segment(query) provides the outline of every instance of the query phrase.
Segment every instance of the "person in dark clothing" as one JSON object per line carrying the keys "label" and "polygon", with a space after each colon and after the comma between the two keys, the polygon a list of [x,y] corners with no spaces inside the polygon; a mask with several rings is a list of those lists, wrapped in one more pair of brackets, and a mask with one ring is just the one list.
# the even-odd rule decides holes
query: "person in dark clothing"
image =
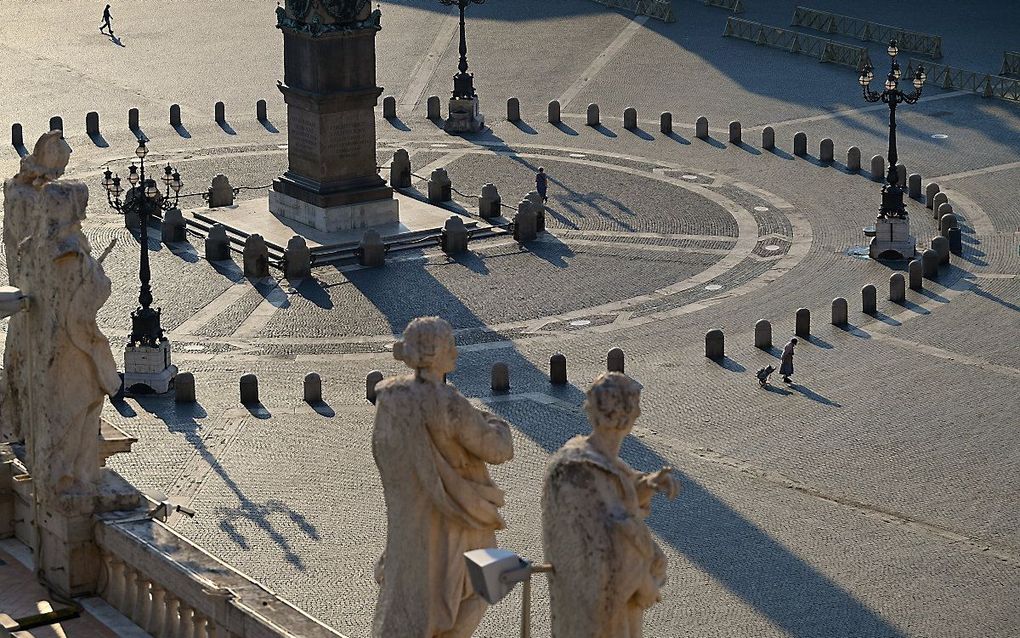
{"label": "person in dark clothing", "polygon": [[535,177],[536,189],[542,198],[544,202],[548,201],[547,192],[547,176],[544,171],[544,167],[539,167]]}
{"label": "person in dark clothing", "polygon": [[793,363],[794,353],[794,348],[798,341],[796,338],[792,338],[786,345],[781,356],[781,366],[779,372],[783,377],[783,381],[787,383],[791,382],[790,376],[794,373],[794,367]]}
{"label": "person in dark clothing", "polygon": [[102,22],[99,29],[101,33],[104,33],[104,28],[108,30],[108,35],[113,38],[112,22],[112,18],[110,10],[110,5],[106,4],[102,17]]}

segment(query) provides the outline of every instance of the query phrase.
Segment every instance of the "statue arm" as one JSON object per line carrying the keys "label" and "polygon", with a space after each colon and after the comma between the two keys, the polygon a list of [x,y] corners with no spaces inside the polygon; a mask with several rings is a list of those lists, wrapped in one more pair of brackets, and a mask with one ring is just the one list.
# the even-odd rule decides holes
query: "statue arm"
{"label": "statue arm", "polygon": [[455,397],[456,407],[455,411],[458,423],[457,431],[459,441],[464,448],[487,463],[500,464],[513,459],[513,443],[509,424],[504,420],[486,411],[477,409],[458,393]]}

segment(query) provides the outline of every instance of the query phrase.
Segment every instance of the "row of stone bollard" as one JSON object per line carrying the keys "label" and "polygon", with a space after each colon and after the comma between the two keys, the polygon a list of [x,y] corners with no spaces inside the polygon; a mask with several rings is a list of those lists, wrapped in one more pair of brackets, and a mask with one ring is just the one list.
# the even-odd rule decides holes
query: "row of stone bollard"
{"label": "row of stone bollard", "polygon": [[[195,376],[189,372],[184,372],[177,375],[174,382],[175,396],[175,403],[192,403],[196,401]],[[254,374],[244,374],[239,381],[239,402],[244,405],[260,405],[259,386],[258,377]],[[305,402],[315,405],[322,402],[322,382],[319,373],[311,372],[305,375],[303,382],[303,397]],[[371,387],[374,392],[374,384]]]}
{"label": "row of stone bollard", "polygon": [[[495,362],[491,368],[490,381],[490,386],[493,393],[505,393],[510,391],[510,377],[508,364],[501,362]],[[568,381],[566,356],[561,353],[555,353],[550,357],[549,368],[549,380],[552,385],[566,385]],[[608,372],[624,372],[625,364],[625,354],[621,348],[613,348],[607,354],[607,360],[606,367]]]}

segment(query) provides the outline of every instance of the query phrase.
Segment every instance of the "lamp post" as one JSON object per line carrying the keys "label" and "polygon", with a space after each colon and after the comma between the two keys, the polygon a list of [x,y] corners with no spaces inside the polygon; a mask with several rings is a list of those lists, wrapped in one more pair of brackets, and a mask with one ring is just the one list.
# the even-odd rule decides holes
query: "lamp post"
{"label": "lamp post", "polygon": [[128,389],[135,385],[146,386],[154,392],[167,392],[169,383],[176,374],[176,368],[170,364],[169,342],[164,336],[160,323],[161,309],[151,307],[153,299],[150,283],[148,232],[149,215],[157,210],[164,214],[177,206],[182,183],[179,173],[169,164],[165,166],[161,180],[165,185],[162,195],[155,179],[147,176],[145,161],[148,151],[145,138],[140,138],[135,153],[139,163],[129,165],[128,181],[131,188],[125,192],[121,186],[121,178],[108,168],[104,172],[102,181],[110,207],[120,213],[137,215],[140,223],[139,307],[131,313],[132,327],[125,357],[125,371],[124,388]]}
{"label": "lamp post", "polygon": [[901,69],[896,59],[898,48],[896,40],[891,40],[886,51],[891,59],[891,68],[884,85],[884,90],[880,93],[870,90],[870,84],[874,78],[872,65],[866,65],[862,71],[859,82],[863,89],[865,100],[869,102],[883,102],[889,105],[889,133],[887,182],[882,189],[882,203],[878,214],[878,219],[893,218],[902,219],[906,217],[903,195],[904,189],[898,182],[897,169],[898,158],[896,144],[896,122],[895,117],[897,105],[901,103],[914,104],[919,99],[926,76],[923,65],[918,67],[912,80],[914,90],[910,95],[898,89],[898,85],[901,75]]}
{"label": "lamp post", "polygon": [[467,49],[465,26],[465,10],[469,4],[483,4],[486,0],[438,0],[442,4],[448,6],[457,5],[459,9],[460,21],[460,41],[459,48],[460,58],[458,66],[459,72],[453,77],[454,85],[450,102],[449,115],[445,127],[448,132],[479,132],[484,126],[484,118],[479,112],[478,99],[473,84],[473,75],[468,72]]}

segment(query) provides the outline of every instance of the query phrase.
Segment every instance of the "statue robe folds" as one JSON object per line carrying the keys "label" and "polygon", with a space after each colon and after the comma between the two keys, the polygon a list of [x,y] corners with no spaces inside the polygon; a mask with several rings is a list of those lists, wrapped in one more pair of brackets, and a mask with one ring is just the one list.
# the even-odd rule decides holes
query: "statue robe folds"
{"label": "statue robe folds", "polygon": [[514,456],[509,426],[499,418],[474,408],[453,386],[423,382],[410,375],[379,383],[373,445],[373,453],[382,478],[388,519],[387,542],[377,575],[381,585],[372,635],[382,638],[467,638],[473,634],[487,607],[471,586],[462,553],[474,549],[496,546],[495,530],[505,527],[498,510],[503,503],[503,493],[491,480],[485,463],[504,463]]}
{"label": "statue robe folds", "polygon": [[641,501],[635,487],[641,475],[619,459],[610,459],[593,448],[584,437],[575,437],[553,456],[547,468],[542,504],[544,554],[554,570],[549,579],[552,638],[641,638],[643,611],[659,600],[659,588],[665,581],[666,559],[644,522],[649,512],[650,495]]}

